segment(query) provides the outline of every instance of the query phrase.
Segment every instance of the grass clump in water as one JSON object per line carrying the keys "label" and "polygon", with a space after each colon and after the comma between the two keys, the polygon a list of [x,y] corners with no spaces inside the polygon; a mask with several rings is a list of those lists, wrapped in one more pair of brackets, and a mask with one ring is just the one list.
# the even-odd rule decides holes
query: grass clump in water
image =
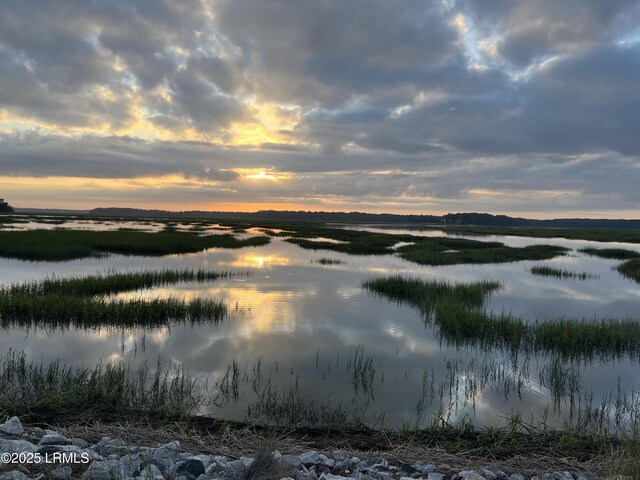
{"label": "grass clump in water", "polygon": [[589,279],[597,278],[597,275],[591,274],[584,272],[574,272],[569,270],[556,268],[547,266],[535,266],[530,269],[530,272],[534,275],[552,277],[564,279],[574,279],[581,280],[585,281]]}
{"label": "grass clump in water", "polygon": [[569,250],[563,247],[548,245],[533,245],[520,248],[506,246],[497,242],[477,242],[472,240],[458,239],[436,238],[401,247],[397,250],[402,258],[419,264],[436,266],[441,265],[498,263],[514,262],[526,260],[547,260],[564,254]]}
{"label": "grass clump in water", "polygon": [[99,365],[93,369],[63,365],[58,360],[46,365],[29,360],[24,353],[11,352],[0,360],[0,412],[27,418],[42,415],[56,417],[74,415],[89,415],[123,414],[131,412],[141,412],[158,415],[186,415],[200,407],[203,399],[194,379],[181,369],[165,370],[159,363],[154,372],[145,365],[135,372],[122,363]]}
{"label": "grass clump in water", "polygon": [[314,262],[323,265],[340,265],[345,263],[344,261],[337,259],[325,258],[327,257],[322,257]]}
{"label": "grass clump in water", "polygon": [[100,231],[68,230],[30,230],[28,231],[0,231],[0,256],[24,260],[43,261],[62,261],[97,256],[106,253],[130,255],[153,256],[196,252],[211,248],[237,248],[266,245],[271,241],[268,236],[258,236],[245,239],[237,239],[229,234],[202,236],[188,232],[166,231],[155,233],[136,231]]}
{"label": "grass clump in water", "polygon": [[623,260],[633,259],[636,258],[640,258],[640,253],[632,250],[617,248],[606,248],[602,249],[594,248],[588,247],[590,248],[583,248],[578,251],[587,255],[594,256],[601,258]]}
{"label": "grass clump in water", "polygon": [[627,355],[634,357],[640,356],[640,322],[632,320],[618,320],[614,319],[595,321],[562,318],[545,320],[531,324],[509,314],[492,314],[481,309],[489,294],[499,288],[499,284],[492,282],[477,282],[466,284],[452,285],[446,282],[428,281],[397,276],[366,280],[362,287],[393,300],[406,302],[420,309],[426,320],[437,325],[443,338],[454,344],[478,344],[485,347],[504,346],[515,352],[522,350],[527,352],[550,351],[567,358],[617,358]]}
{"label": "grass clump in water", "polygon": [[636,282],[640,283],[640,259],[634,259],[623,263],[616,268],[623,275],[636,281]]}
{"label": "grass clump in water", "polygon": [[114,273],[105,275],[63,279],[51,279],[14,285],[0,289],[0,327],[7,328],[14,326],[33,326],[97,328],[103,326],[162,326],[171,321],[190,321],[194,322],[209,321],[218,322],[227,315],[228,309],[222,301],[210,299],[195,299],[187,301],[173,298],[155,299],[113,299],[108,296],[121,292],[185,281],[205,282],[228,276],[230,274],[197,270],[185,270],[181,271],[165,270],[158,272]]}

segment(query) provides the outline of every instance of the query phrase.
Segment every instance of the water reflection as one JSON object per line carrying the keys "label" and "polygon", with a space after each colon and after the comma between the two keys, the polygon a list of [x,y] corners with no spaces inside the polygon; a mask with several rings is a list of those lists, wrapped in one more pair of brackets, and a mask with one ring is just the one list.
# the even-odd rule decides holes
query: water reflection
{"label": "water reflection", "polygon": [[[425,325],[417,310],[365,293],[360,283],[371,276],[397,274],[455,282],[496,279],[505,287],[491,296],[486,308],[495,312],[510,312],[530,322],[554,315],[582,318],[637,317],[640,287],[613,269],[619,262],[584,256],[576,250],[586,246],[605,246],[596,242],[492,236],[486,241],[498,241],[514,246],[544,243],[566,246],[575,250],[571,255],[550,260],[543,264],[598,275],[587,281],[534,276],[528,270],[539,262],[487,265],[421,266],[391,255],[375,256],[350,256],[339,252],[308,251],[274,237],[268,246],[235,250],[212,249],[204,252],[158,258],[113,256],[60,263],[37,263],[0,259],[0,282],[4,284],[60,276],[95,274],[109,270],[128,271],[193,268],[238,271],[253,270],[252,276],[216,280],[213,284],[186,283],[119,294],[118,298],[222,298],[236,313],[219,324],[179,325],[150,329],[53,330],[12,328],[1,332],[0,352],[24,350],[30,357],[47,362],[55,360],[92,367],[101,361],[123,360],[135,367],[161,360],[182,365],[210,387],[212,397],[221,392],[213,386],[225,377],[234,360],[239,369],[238,399],[210,405],[206,413],[243,420],[250,406],[266,420],[266,412],[255,408],[269,387],[275,402],[297,381],[298,398],[359,411],[369,423],[391,425],[417,421],[426,425],[439,418],[452,422],[472,416],[478,426],[503,422],[506,414],[517,412],[525,419],[546,419],[550,425],[563,423],[571,409],[586,408],[585,394],[593,395],[593,405],[619,389],[632,393],[637,387],[637,362],[629,359],[567,366],[580,371],[578,376],[570,371],[553,370],[554,360],[549,354],[515,359],[499,351],[485,351],[469,347],[458,349],[440,342],[436,327]],[[317,261],[324,257],[339,260],[340,264],[323,265]],[[353,382],[357,370],[368,384]],[[253,368],[260,362],[260,381]],[[640,250],[638,245],[615,245]],[[361,370],[355,367],[360,357]]]}

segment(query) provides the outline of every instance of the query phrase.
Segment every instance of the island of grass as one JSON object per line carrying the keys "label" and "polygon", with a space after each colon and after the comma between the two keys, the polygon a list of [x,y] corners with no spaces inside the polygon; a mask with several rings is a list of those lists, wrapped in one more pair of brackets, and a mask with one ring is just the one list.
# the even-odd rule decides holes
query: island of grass
{"label": "island of grass", "polygon": [[590,279],[597,278],[597,275],[586,273],[588,272],[576,272],[564,269],[556,268],[543,265],[538,265],[531,268],[530,271],[533,275],[558,278],[565,279],[570,279],[581,280],[585,281]]}
{"label": "island of grass", "polygon": [[640,253],[632,250],[618,248],[614,249],[585,248],[580,250],[580,252],[589,255],[607,259],[626,260],[626,261],[616,267],[616,268],[622,275],[640,283]]}
{"label": "island of grass", "polygon": [[636,320],[596,320],[557,318],[528,323],[519,318],[506,314],[495,315],[482,309],[488,295],[500,288],[500,284],[493,282],[478,282],[453,285],[446,282],[427,281],[399,276],[390,276],[368,280],[363,283],[364,288],[391,300],[408,303],[418,308],[422,313],[426,321],[437,325],[442,338],[454,345],[475,344],[484,347],[503,347],[513,352],[552,352],[564,358],[584,359],[599,358],[619,358],[625,355],[635,358],[640,357],[640,323]]}
{"label": "island of grass", "polygon": [[269,236],[257,236],[239,240],[230,234],[212,235],[204,236],[189,232],[165,231],[155,233],[135,231],[96,231],[74,230],[29,230],[27,231],[0,231],[0,256],[4,257],[35,261],[63,261],[103,255],[108,253],[130,255],[153,256],[197,252],[212,248],[237,248],[267,245],[270,241]]}
{"label": "island of grass", "polygon": [[208,282],[231,275],[227,273],[199,270],[165,270],[156,272],[119,273],[63,279],[47,279],[42,281],[16,284],[0,289],[0,328],[21,327],[76,328],[125,327],[153,327],[164,326],[172,322],[219,322],[227,316],[228,308],[222,301],[210,299],[200,299],[184,300],[172,298],[152,299],[117,299],[109,296],[122,292],[181,282]]}
{"label": "island of grass", "polygon": [[[389,254],[397,254],[404,259],[418,264],[435,266],[442,265],[467,264],[502,263],[529,260],[547,260],[567,253],[567,248],[550,245],[533,245],[519,248],[507,246],[499,242],[486,242],[468,239],[444,237],[431,237],[378,233],[363,231],[307,226],[309,227],[297,229],[284,241],[295,244],[305,249],[320,250],[330,250],[354,255]],[[329,239],[333,241],[317,241],[312,239],[320,237]],[[401,242],[406,244],[394,249]]]}

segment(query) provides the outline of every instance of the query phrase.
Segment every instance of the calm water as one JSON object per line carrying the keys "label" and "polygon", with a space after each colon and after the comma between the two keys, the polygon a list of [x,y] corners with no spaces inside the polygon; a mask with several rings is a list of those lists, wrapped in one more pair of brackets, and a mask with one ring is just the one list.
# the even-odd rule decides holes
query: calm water
{"label": "calm water", "polygon": [[[233,271],[252,271],[254,275],[202,284],[184,283],[169,287],[127,293],[122,296],[147,297],[170,296],[184,298],[207,296],[224,299],[233,309],[232,317],[217,325],[175,326],[157,329],[46,330],[13,328],[0,335],[0,353],[25,350],[30,357],[47,362],[56,359],[75,365],[93,366],[100,362],[121,360],[134,366],[162,362],[182,365],[203,383],[212,399],[219,393],[216,384],[235,360],[239,370],[238,399],[220,397],[207,407],[207,413],[226,418],[244,419],[259,393],[270,390],[281,394],[297,383],[299,398],[346,408],[359,413],[371,424],[431,423],[436,412],[445,412],[451,422],[471,417],[478,426],[502,423],[505,415],[518,412],[526,419],[546,417],[549,424],[560,424],[570,416],[570,396],[565,394],[555,406],[548,376],[552,355],[513,359],[502,351],[482,351],[472,348],[458,349],[440,342],[436,327],[425,324],[417,310],[372,295],[361,289],[361,281],[376,275],[399,274],[452,281],[499,280],[505,287],[490,298],[486,308],[496,312],[508,311],[529,321],[558,316],[585,318],[639,318],[640,286],[612,269],[620,262],[583,256],[576,250],[586,246],[627,248],[640,251],[640,246],[559,239],[488,236],[479,240],[499,241],[509,245],[552,244],[573,248],[572,254],[543,263],[598,276],[586,281],[536,277],[527,270],[538,262],[437,267],[420,266],[393,256],[351,256],[330,251],[308,251],[274,237],[268,246],[235,250],[212,249],[201,253],[153,258],[117,256],[66,262],[25,262],[0,258],[0,284],[58,276],[83,275],[115,270],[125,271],[191,267]],[[621,389],[633,398],[639,381],[637,360],[626,359],[563,366],[579,372],[580,394],[592,395],[594,404]],[[127,227],[157,229],[159,225],[94,223],[78,220],[64,226],[100,229]],[[353,375],[359,360],[366,365],[373,382],[363,386]],[[316,262],[322,257],[344,261],[338,265],[322,265]],[[413,230],[400,230],[384,232],[421,234]],[[442,236],[443,232],[422,232]]]}

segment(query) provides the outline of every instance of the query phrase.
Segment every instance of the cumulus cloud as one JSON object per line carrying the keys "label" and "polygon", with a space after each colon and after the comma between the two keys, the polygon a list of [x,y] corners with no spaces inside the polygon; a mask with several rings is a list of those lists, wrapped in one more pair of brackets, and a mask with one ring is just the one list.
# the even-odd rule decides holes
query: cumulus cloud
{"label": "cumulus cloud", "polygon": [[[638,207],[640,100],[640,7],[633,0],[508,1],[504,0],[316,1],[189,0],[185,2],[157,0],[107,2],[8,0],[0,4],[0,175],[15,177],[66,177],[125,180],[169,176],[184,179],[166,188],[178,199],[227,200],[286,204],[305,198],[310,207],[333,205],[381,209],[442,210],[496,209],[581,209],[633,210]],[[277,180],[254,180],[241,173],[251,169],[282,174]],[[155,202],[157,193],[137,186],[130,200]],[[113,198],[96,188],[94,199]]]}

